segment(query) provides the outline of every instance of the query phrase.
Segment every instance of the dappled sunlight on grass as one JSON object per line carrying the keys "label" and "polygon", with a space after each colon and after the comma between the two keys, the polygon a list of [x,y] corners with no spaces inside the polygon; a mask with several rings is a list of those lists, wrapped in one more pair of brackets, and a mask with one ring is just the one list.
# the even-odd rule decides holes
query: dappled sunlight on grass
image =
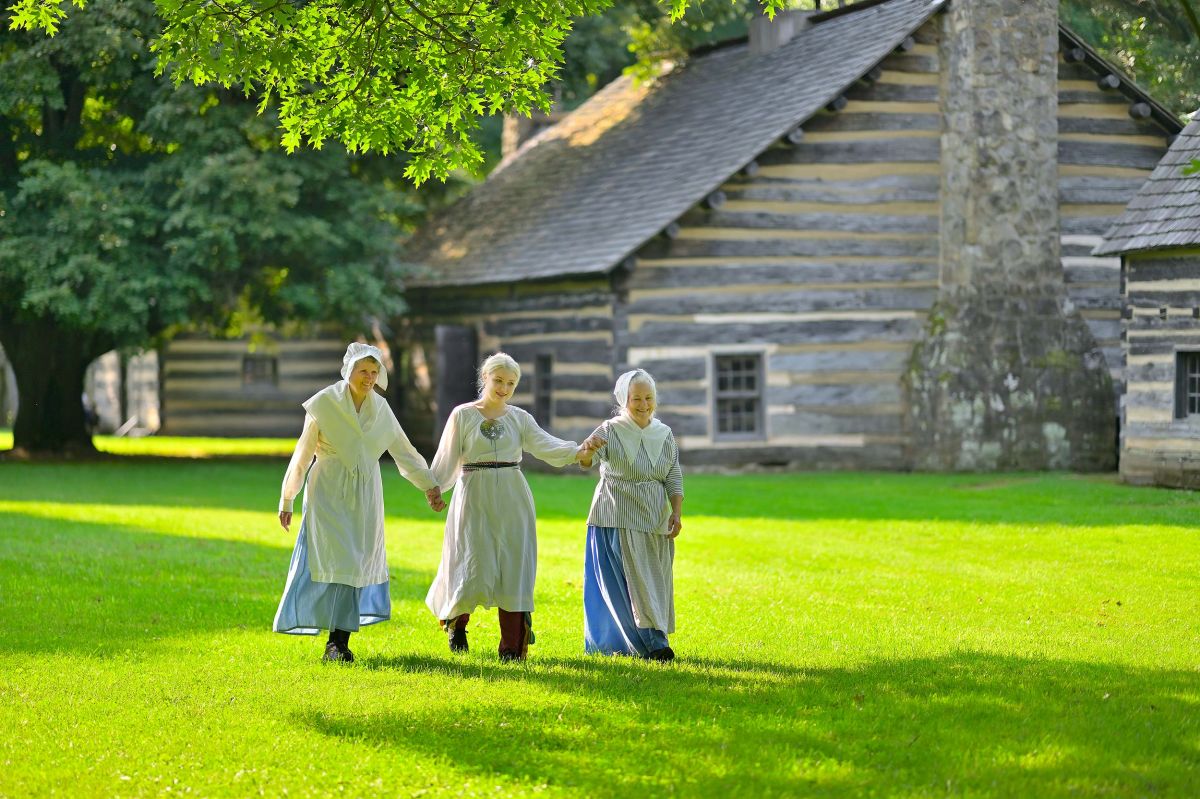
{"label": "dappled sunlight on grass", "polygon": [[[220,438],[153,436],[136,438],[99,435],[93,438],[94,445],[100,452],[119,455],[189,458],[212,458],[237,456],[290,457],[296,442],[293,438]],[[0,429],[0,451],[13,449],[13,438],[11,430]]]}
{"label": "dappled sunlight on grass", "polygon": [[845,474],[690,476],[675,564],[679,659],[672,665],[583,655],[581,599],[584,522],[594,478],[529,475],[540,519],[535,647],[527,664],[499,664],[495,611],[472,614],[469,654],[453,657],[423,600],[438,564],[445,516],[428,512],[419,491],[385,468],[392,620],[353,635],[354,666],[320,664],[323,639],[269,633],[296,533],[279,529],[275,512],[283,462],[130,460],[93,463],[0,463],[0,726],[0,795],[44,795],[68,785],[79,795],[314,795],[365,790],[383,795],[608,798],[657,794],[708,797],[980,796],[1200,796],[1200,616],[1194,577],[1200,570],[1195,494],[1126,488],[1104,478],[1045,475],[960,476]]}

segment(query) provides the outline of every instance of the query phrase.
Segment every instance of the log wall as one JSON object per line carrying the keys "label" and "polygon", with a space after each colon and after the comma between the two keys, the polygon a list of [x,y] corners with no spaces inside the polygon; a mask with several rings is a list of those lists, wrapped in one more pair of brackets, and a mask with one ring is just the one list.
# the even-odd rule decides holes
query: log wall
{"label": "log wall", "polygon": [[1200,352],[1200,254],[1199,250],[1162,252],[1126,256],[1126,300],[1129,307],[1126,333],[1127,371],[1127,392],[1123,415],[1120,470],[1123,479],[1132,483],[1200,487],[1200,414],[1176,418],[1175,409],[1177,352]]}

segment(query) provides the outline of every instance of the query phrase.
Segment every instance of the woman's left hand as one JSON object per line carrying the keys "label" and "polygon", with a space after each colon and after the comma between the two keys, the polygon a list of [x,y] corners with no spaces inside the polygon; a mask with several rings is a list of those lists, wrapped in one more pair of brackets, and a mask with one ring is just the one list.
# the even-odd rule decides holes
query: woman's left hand
{"label": "woman's left hand", "polygon": [[668,523],[668,537],[673,539],[679,536],[682,529],[682,526],[680,514],[676,513],[672,513],[669,518]]}
{"label": "woman's left hand", "polygon": [[440,487],[435,487],[425,492],[427,501],[431,509],[436,512],[440,512],[446,508],[446,504],[441,495]]}

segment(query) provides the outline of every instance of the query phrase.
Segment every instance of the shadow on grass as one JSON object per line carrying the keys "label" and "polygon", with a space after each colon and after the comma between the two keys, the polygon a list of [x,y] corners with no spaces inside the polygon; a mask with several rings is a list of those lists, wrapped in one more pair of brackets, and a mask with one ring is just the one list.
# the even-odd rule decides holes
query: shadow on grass
{"label": "shadow on grass", "polygon": [[[0,513],[0,652],[71,652],[103,657],[144,650],[152,642],[174,636],[247,629],[269,631],[288,570],[291,548],[222,540],[157,534],[131,528]],[[428,586],[429,574],[391,567],[393,598],[423,595]]]}
{"label": "shadow on grass", "polygon": [[448,712],[420,708],[310,712],[300,720],[322,734],[445,760],[464,775],[582,788],[583,795],[603,797],[666,794],[731,797],[944,795],[1005,796],[1152,795],[1193,796],[1200,792],[1200,678],[1193,672],[961,652],[935,658],[885,660],[850,669],[800,669],[753,661],[683,658],[671,667],[616,658],[537,659],[523,666],[416,656],[362,661],[363,668],[445,674],[463,681],[465,695],[478,680],[503,684],[504,706],[465,704]]}

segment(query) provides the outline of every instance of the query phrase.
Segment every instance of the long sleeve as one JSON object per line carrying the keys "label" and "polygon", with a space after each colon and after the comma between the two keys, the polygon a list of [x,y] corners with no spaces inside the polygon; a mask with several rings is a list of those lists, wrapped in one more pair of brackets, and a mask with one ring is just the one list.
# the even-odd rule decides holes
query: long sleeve
{"label": "long sleeve", "polygon": [[446,490],[457,482],[460,475],[463,455],[459,427],[460,412],[457,409],[450,414],[441,437],[440,442],[431,467],[432,478],[436,484]]}
{"label": "long sleeve", "polygon": [[413,446],[404,431],[400,429],[397,438],[388,449],[398,468],[401,475],[419,489],[426,491],[438,485],[434,479],[430,469],[425,459]]}
{"label": "long sleeve", "polygon": [[543,430],[529,414],[522,412],[521,417],[522,448],[535,457],[553,466],[566,466],[574,461],[578,447],[577,443],[556,438]]}
{"label": "long sleeve", "polygon": [[683,496],[682,470],[680,464],[680,459],[678,447],[672,436],[669,440],[671,463],[664,480],[668,497],[679,496]]}
{"label": "long sleeve", "polygon": [[294,500],[303,486],[308,469],[311,464],[317,448],[319,433],[317,422],[311,415],[306,415],[304,427],[286,471],[281,489],[280,512],[292,512]]}

